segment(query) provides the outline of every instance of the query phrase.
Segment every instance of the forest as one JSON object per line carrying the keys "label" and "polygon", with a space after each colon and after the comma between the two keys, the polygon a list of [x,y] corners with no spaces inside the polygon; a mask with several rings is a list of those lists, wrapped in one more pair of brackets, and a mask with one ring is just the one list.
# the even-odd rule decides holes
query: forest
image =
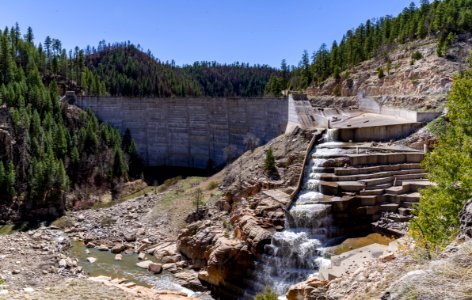
{"label": "forest", "polygon": [[[231,97],[241,96],[246,97],[254,97],[263,96],[265,87],[271,75],[277,73],[277,70],[265,65],[251,65],[243,63],[221,64],[214,62],[197,62],[191,65],[176,66],[174,62],[161,62],[149,51],[145,53],[137,46],[129,42],[109,44],[102,41],[97,48],[87,47],[85,51],[85,59],[87,67],[105,83],[107,94],[115,96],[130,96],[163,97],[182,96]],[[98,94],[96,89],[87,89],[87,94]],[[99,94],[103,94],[103,90],[98,90]]]}
{"label": "forest", "polygon": [[[419,7],[413,2],[396,17],[387,16],[376,19],[368,20],[357,27],[346,32],[340,40],[334,40],[329,48],[326,44],[322,44],[319,49],[310,54],[305,50],[297,67],[287,67],[283,60],[281,67],[282,73],[275,74],[271,77],[266,89],[266,94],[280,94],[282,90],[302,90],[311,85],[318,85],[331,76],[339,80],[343,72],[360,63],[375,57],[383,58],[387,64],[392,63],[388,53],[393,47],[416,40],[431,37],[438,40],[437,56],[446,56],[448,46],[457,39],[460,34],[469,32],[472,28],[472,0],[453,0],[435,1],[421,0]],[[289,77],[282,75],[284,71],[290,73]]]}
{"label": "forest", "polygon": [[111,188],[128,176],[128,171],[136,173],[128,168],[128,161],[134,162],[135,167],[137,158],[136,147],[130,137],[122,139],[117,131],[104,123],[100,123],[92,113],[82,111],[59,101],[59,96],[66,89],[74,89],[103,95],[105,84],[85,66],[85,57],[82,49],[67,53],[59,40],[47,38],[43,44],[35,45],[33,31],[29,27],[23,37],[18,25],[0,31],[0,114],[2,142],[0,154],[0,221],[13,216],[21,217],[21,213],[39,214],[43,217],[60,215],[67,206],[72,206],[77,203],[66,203],[66,192],[84,187],[98,187],[105,186]]}

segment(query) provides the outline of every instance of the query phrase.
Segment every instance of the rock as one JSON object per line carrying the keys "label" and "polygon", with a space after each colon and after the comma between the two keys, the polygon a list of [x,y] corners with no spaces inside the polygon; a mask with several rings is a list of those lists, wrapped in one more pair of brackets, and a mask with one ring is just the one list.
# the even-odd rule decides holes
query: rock
{"label": "rock", "polygon": [[379,258],[380,261],[385,263],[386,262],[390,261],[395,259],[395,254],[393,253],[388,253],[381,255]]}
{"label": "rock", "polygon": [[6,295],[10,292],[7,290],[3,289],[1,290],[0,291],[0,296],[2,295]]}
{"label": "rock", "polygon": [[111,248],[111,252],[115,254],[120,253],[126,249],[126,246],[123,244],[116,244]]}
{"label": "rock", "polygon": [[122,259],[122,255],[120,254],[116,254],[114,259],[117,261],[121,261]]}
{"label": "rock", "polygon": [[145,253],[144,252],[140,252],[138,255],[138,259],[143,260],[145,259]]}
{"label": "rock", "polygon": [[168,264],[163,264],[162,267],[164,270],[172,271],[173,269],[175,272],[176,268],[176,264],[172,263],[166,263]]}
{"label": "rock", "polygon": [[87,257],[86,259],[90,264],[91,262],[91,264],[96,262],[97,259],[93,257]]}
{"label": "rock", "polygon": [[20,273],[20,270],[19,269],[15,269],[10,272],[14,275],[16,275]]}
{"label": "rock", "polygon": [[97,248],[97,250],[102,251],[108,251],[109,249],[107,245],[103,244],[99,245]]}
{"label": "rock", "polygon": [[287,300],[297,300],[301,299],[306,300],[311,300],[326,299],[326,292],[328,288],[328,281],[320,280],[316,278],[312,278],[302,282],[294,285],[290,287],[286,295]]}
{"label": "rock", "polygon": [[145,230],[144,228],[140,228],[136,230],[136,236],[144,235],[145,234]]}
{"label": "rock", "polygon": [[59,262],[59,267],[66,268],[67,266],[67,261],[65,259],[61,259]]}
{"label": "rock", "polygon": [[136,263],[137,266],[144,269],[148,269],[149,265],[153,263],[152,261],[148,260],[144,261],[143,261]]}
{"label": "rock", "polygon": [[163,268],[162,267],[160,264],[152,263],[148,265],[148,271],[152,273],[153,274],[159,274],[161,273]]}
{"label": "rock", "polygon": [[23,291],[27,293],[33,293],[34,291],[34,289],[30,287],[26,287],[28,288],[24,288]]}
{"label": "rock", "polygon": [[85,220],[85,216],[83,214],[79,214],[81,215],[78,215],[77,220],[81,222]]}
{"label": "rock", "polygon": [[129,232],[125,232],[124,234],[124,238],[126,242],[132,242],[136,241],[136,234],[134,233]]}
{"label": "rock", "polygon": [[467,201],[460,213],[460,223],[461,221],[459,238],[463,239],[467,239],[472,238],[472,199],[471,199]]}

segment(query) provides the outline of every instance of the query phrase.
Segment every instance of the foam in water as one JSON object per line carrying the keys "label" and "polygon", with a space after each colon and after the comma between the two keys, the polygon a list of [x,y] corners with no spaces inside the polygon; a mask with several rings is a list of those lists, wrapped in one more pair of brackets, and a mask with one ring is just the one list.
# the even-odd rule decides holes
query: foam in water
{"label": "foam in water", "polygon": [[[342,154],[344,150],[337,148],[327,148],[319,147],[312,150],[310,164],[305,168],[304,183],[300,192],[286,216],[287,223],[284,231],[275,233],[272,238],[271,244],[265,246],[264,253],[256,264],[256,270],[251,282],[252,293],[261,291],[267,286],[271,287],[282,299],[289,288],[294,284],[316,275],[320,267],[330,263],[329,259],[323,257],[324,246],[336,228],[332,225],[331,206],[319,203],[326,197],[320,191],[320,174],[328,160],[322,156]],[[336,129],[329,129],[325,136],[325,141],[331,143],[336,140],[337,134]]]}

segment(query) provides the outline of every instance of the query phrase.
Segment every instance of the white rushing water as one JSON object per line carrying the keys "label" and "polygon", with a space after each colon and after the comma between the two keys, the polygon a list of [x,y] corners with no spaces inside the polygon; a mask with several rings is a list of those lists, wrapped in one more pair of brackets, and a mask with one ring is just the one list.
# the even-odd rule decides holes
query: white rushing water
{"label": "white rushing water", "polygon": [[[328,161],[327,156],[340,154],[342,150],[338,148],[323,148],[321,144],[312,150],[310,163],[305,169],[303,186],[295,201],[287,213],[285,230],[274,234],[271,243],[265,246],[264,253],[256,263],[255,273],[250,283],[252,292],[260,292],[267,286],[272,288],[282,299],[291,285],[305,280],[311,276],[316,276],[321,265],[329,263],[329,259],[323,257],[324,248],[335,230],[330,211],[330,206],[318,202],[327,197],[320,192],[320,176],[325,165]],[[333,143],[336,137],[336,130],[328,130],[324,137],[325,143]]]}

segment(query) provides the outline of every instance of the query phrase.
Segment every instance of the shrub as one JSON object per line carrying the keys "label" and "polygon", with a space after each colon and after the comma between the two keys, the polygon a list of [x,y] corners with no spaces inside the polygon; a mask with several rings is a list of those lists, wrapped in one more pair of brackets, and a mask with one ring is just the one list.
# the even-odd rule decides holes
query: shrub
{"label": "shrub", "polygon": [[416,51],[412,53],[411,58],[413,60],[419,60],[423,58],[423,55],[420,53],[422,52]]}
{"label": "shrub", "polygon": [[210,181],[207,186],[208,187],[206,187],[208,191],[209,189],[209,191],[214,189],[218,187],[218,182],[214,181]]}
{"label": "shrub", "polygon": [[266,287],[263,293],[260,293],[256,295],[255,300],[277,300],[278,298],[277,294],[269,287]]}
{"label": "shrub", "polygon": [[427,156],[423,163],[424,168],[429,172],[429,179],[436,184],[421,191],[422,196],[419,204],[414,211],[416,217],[410,223],[411,233],[419,245],[424,246],[429,256],[434,252],[442,249],[454,239],[458,232],[460,223],[458,215],[465,202],[472,197],[472,108],[469,103],[472,96],[472,69],[468,69],[461,77],[456,77],[448,101],[448,115],[449,123],[447,123],[445,133],[440,137],[438,147]]}
{"label": "shrub", "polygon": [[384,71],[382,67],[378,67],[377,72],[378,78],[380,79],[384,77],[385,75],[384,76]]}
{"label": "shrub", "polygon": [[266,151],[266,155],[264,163],[264,169],[269,172],[275,170],[275,158],[273,154],[272,148],[270,148]]}

